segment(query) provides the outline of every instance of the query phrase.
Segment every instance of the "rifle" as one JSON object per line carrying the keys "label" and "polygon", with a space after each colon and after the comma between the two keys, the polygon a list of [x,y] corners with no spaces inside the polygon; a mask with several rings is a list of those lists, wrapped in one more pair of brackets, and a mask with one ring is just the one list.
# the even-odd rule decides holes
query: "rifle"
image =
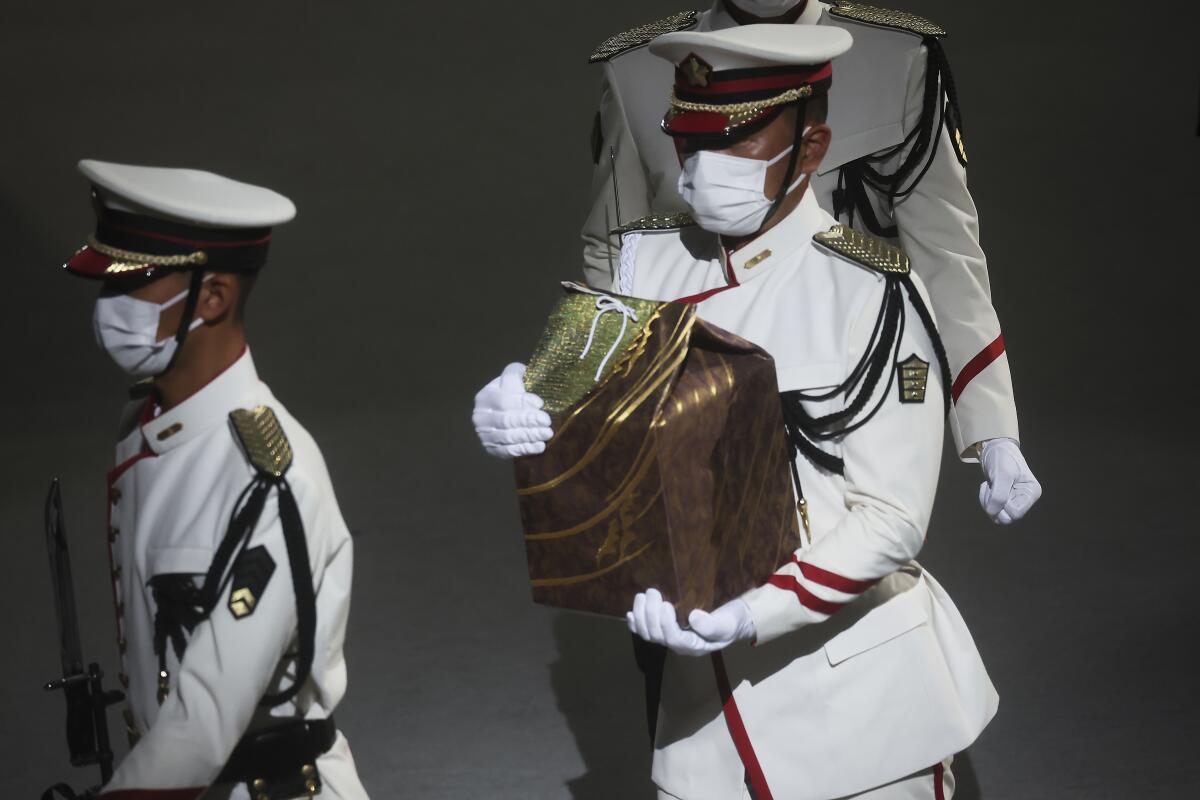
{"label": "rifle", "polygon": [[[68,545],[66,537],[59,479],[53,479],[45,504],[45,531],[60,641],[61,677],[45,683],[44,690],[63,690],[67,705],[66,730],[71,765],[76,766],[99,765],[102,787],[112,776],[112,755],[107,722],[107,707],[124,699],[121,691],[105,691],[102,685],[103,673],[97,662],[91,662],[85,670],[82,656]],[[66,783],[60,783],[48,788],[41,798],[48,800],[57,792],[67,799],[77,796]],[[91,789],[84,796],[90,796]]]}

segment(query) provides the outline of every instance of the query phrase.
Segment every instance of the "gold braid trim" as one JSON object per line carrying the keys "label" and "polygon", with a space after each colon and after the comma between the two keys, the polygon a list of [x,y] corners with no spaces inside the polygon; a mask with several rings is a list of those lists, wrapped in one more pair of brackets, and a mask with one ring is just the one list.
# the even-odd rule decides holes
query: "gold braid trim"
{"label": "gold braid trim", "polygon": [[880,238],[854,230],[842,224],[836,224],[827,230],[815,234],[813,238],[815,242],[850,261],[872,270],[884,273],[905,274],[910,273],[910,261],[908,256],[899,248]]}
{"label": "gold braid trim", "polygon": [[202,249],[188,254],[166,255],[149,254],[117,248],[101,243],[93,236],[88,236],[87,245],[92,249],[121,263],[115,263],[105,270],[109,273],[116,273],[145,268],[149,265],[168,266],[183,266],[202,265],[207,263],[207,255]]}
{"label": "gold braid trim", "polygon": [[281,477],[291,465],[293,458],[293,451],[280,423],[271,408],[261,405],[251,409],[235,409],[229,415],[236,433],[251,464],[262,473],[277,478]]}
{"label": "gold braid trim", "polygon": [[728,121],[726,130],[745,124],[766,110],[776,106],[788,104],[811,96],[813,87],[806,85],[801,87],[790,89],[775,97],[762,100],[728,104],[711,104],[687,101],[679,99],[672,90],[670,101],[672,109],[683,111],[716,113],[727,117]]}
{"label": "gold braid trim", "polygon": [[605,40],[589,57],[589,63],[607,61],[616,56],[646,44],[661,35],[686,29],[697,23],[698,12],[694,10],[687,10],[615,35]]}
{"label": "gold braid trim", "polygon": [[848,2],[836,2],[827,10],[830,15],[868,24],[902,30],[922,36],[930,36],[939,37],[947,35],[946,29],[929,19],[908,12],[891,10],[860,3]]}

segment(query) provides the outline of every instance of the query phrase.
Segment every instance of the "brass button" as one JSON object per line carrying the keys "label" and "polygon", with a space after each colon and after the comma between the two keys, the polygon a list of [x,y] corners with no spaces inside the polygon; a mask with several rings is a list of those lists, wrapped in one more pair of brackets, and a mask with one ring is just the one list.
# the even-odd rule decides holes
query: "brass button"
{"label": "brass button", "polygon": [[123,688],[128,689],[130,682],[129,676],[122,671],[118,676],[119,681]]}
{"label": "brass button", "polygon": [[112,578],[114,581],[119,580],[123,572],[122,567],[119,563],[113,567],[112,572]]}
{"label": "brass button", "polygon": [[109,500],[111,504],[116,505],[120,501],[122,494],[120,490],[115,486],[111,486],[109,490]]}
{"label": "brass button", "polygon": [[125,607],[123,602],[117,601],[116,608],[117,616],[123,618],[124,614]]}
{"label": "brass button", "polygon": [[311,777],[315,772],[315,767],[310,764],[304,764],[301,769],[301,775],[306,778]]}
{"label": "brass button", "polygon": [[108,530],[108,539],[110,544],[114,542],[120,533],[120,529],[114,526],[110,526]]}
{"label": "brass button", "polygon": [[181,422],[176,422],[159,432],[156,437],[158,441],[163,441],[181,431],[183,426]]}
{"label": "brass button", "polygon": [[119,652],[123,655],[127,652],[127,640],[123,637],[118,638],[118,644]]}

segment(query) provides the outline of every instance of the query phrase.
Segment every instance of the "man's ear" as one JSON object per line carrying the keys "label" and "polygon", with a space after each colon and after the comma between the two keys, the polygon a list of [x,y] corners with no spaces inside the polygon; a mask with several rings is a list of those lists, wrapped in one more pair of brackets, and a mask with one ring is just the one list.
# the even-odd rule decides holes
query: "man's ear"
{"label": "man's ear", "polygon": [[236,304],[239,288],[236,277],[233,273],[223,272],[216,272],[202,284],[200,296],[197,305],[195,314],[196,318],[202,319],[207,323],[217,322],[232,314]]}
{"label": "man's ear", "polygon": [[800,164],[800,171],[810,176],[815,175],[827,152],[831,139],[831,130],[828,125],[823,123],[811,126],[805,137]]}

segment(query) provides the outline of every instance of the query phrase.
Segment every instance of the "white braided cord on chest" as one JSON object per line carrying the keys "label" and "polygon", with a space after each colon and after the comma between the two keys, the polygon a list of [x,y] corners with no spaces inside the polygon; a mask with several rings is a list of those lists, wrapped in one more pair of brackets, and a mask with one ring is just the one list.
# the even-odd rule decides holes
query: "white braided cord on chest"
{"label": "white braided cord on chest", "polygon": [[642,236],[640,232],[629,232],[622,235],[622,245],[620,253],[617,292],[625,296],[632,296],[635,270],[637,248]]}

